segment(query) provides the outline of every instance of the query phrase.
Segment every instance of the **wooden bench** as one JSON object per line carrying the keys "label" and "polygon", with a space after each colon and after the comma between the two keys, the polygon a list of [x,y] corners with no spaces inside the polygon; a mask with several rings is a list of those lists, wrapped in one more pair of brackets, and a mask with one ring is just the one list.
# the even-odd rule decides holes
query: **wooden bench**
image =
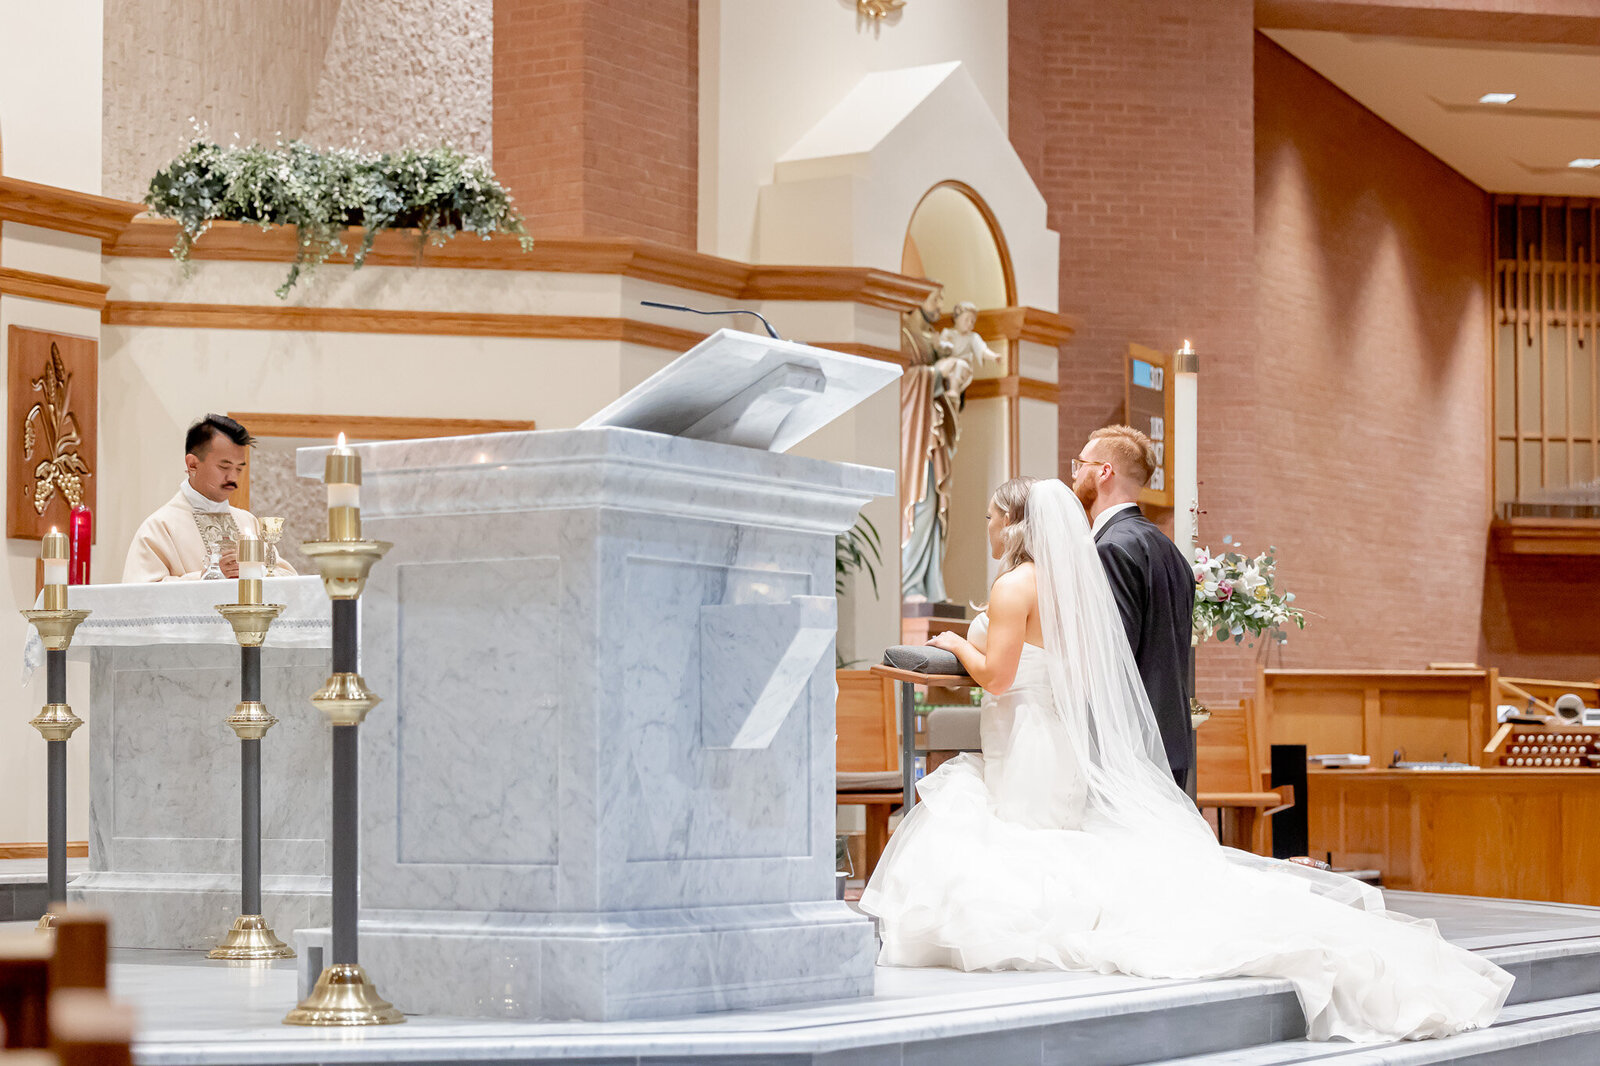
{"label": "wooden bench", "polygon": [[1203,810],[1217,810],[1218,834],[1222,844],[1263,855],[1271,853],[1267,818],[1295,804],[1294,790],[1289,786],[1270,787],[1270,771],[1260,743],[1261,733],[1252,700],[1244,700],[1239,706],[1214,708],[1210,719],[1197,729],[1197,805]]}
{"label": "wooden bench", "polygon": [[52,934],[43,935],[30,929],[0,934],[0,1025],[4,1032],[3,1066],[27,1066],[28,1058],[51,1058],[61,1066],[129,1066],[134,1019],[130,1008],[111,999],[107,994],[108,934],[106,919],[101,914],[69,911],[58,918]]}
{"label": "wooden bench", "polygon": [[888,820],[904,799],[894,682],[867,670],[837,670],[838,690],[836,720],[836,805],[864,807],[866,815],[866,838],[862,876],[869,879],[889,839]]}

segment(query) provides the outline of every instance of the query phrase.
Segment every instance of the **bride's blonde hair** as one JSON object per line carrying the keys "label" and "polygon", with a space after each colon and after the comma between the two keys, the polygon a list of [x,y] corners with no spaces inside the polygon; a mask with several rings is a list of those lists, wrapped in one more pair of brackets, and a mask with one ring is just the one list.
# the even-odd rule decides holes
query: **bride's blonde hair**
{"label": "bride's blonde hair", "polygon": [[1038,479],[1031,476],[1020,476],[1006,481],[995,490],[991,497],[990,506],[999,508],[1005,517],[1003,548],[1000,560],[1000,575],[1008,572],[1023,563],[1034,561],[1025,535],[1029,489]]}

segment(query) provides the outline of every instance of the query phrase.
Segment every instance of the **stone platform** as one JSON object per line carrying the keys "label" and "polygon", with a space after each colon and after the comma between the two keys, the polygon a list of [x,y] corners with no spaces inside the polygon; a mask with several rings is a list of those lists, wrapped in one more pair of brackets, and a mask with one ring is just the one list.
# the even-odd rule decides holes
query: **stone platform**
{"label": "stone platform", "polygon": [[875,995],[865,999],[640,1021],[549,1023],[411,1016],[405,1025],[350,1032],[293,1029],[279,1023],[296,998],[293,963],[258,969],[207,963],[194,952],[119,950],[114,957],[113,990],[138,1006],[142,1030],[134,1052],[139,1066],[188,1066],[321,1063],[575,1062],[601,1066],[707,1063],[727,1066],[889,1064],[1132,1066],[1147,1063],[1182,1063],[1186,1066],[1274,1066],[1315,1061],[1321,1066],[1470,1062],[1475,1064],[1600,1062],[1600,908],[1389,892],[1391,907],[1436,920],[1449,938],[1491,958],[1517,974],[1511,1005],[1493,1028],[1445,1040],[1379,1045],[1304,1042],[1299,1008],[1286,982],[1273,980],[1153,981],[1113,976],[1053,973],[965,974],[948,970],[877,969]]}

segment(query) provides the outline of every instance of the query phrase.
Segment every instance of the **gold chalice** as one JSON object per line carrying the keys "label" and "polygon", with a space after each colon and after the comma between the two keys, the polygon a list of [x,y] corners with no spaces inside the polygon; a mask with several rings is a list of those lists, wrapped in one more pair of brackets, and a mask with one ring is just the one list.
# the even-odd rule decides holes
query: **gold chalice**
{"label": "gold chalice", "polygon": [[276,546],[282,535],[285,521],[284,517],[261,517],[260,522],[262,538],[266,545],[266,576],[271,577],[277,576],[276,571],[279,560],[279,554]]}

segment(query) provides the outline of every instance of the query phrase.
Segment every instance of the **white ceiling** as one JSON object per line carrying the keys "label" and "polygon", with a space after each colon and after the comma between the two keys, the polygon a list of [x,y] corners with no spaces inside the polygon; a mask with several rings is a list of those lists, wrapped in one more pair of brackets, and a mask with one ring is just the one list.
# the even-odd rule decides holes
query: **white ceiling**
{"label": "white ceiling", "polygon": [[[1600,169],[1576,170],[1566,166],[1574,158],[1600,158],[1600,49],[1564,46],[1519,45],[1353,35],[1333,32],[1271,29],[1263,33],[1396,128],[1488,192],[1600,197]],[[1516,92],[1518,97],[1508,105],[1478,104],[1479,97],[1488,92]]]}

